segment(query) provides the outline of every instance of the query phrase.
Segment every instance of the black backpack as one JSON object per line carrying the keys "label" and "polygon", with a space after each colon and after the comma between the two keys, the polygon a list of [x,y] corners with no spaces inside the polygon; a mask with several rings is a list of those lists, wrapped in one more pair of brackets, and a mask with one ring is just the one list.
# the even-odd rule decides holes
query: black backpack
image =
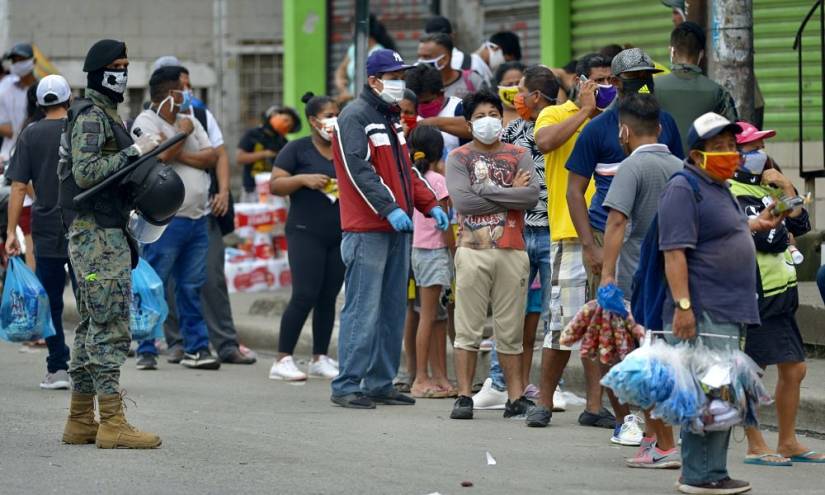
{"label": "black backpack", "polygon": [[[230,189],[229,195],[228,210],[222,217],[212,216],[216,219],[222,235],[226,235],[234,231],[235,227],[234,222],[235,215],[234,208],[234,200]],[[204,130],[208,130],[206,109],[203,107],[193,107],[193,115],[201,124]],[[218,193],[218,181],[215,169],[213,168],[208,171],[210,178],[210,197]]]}

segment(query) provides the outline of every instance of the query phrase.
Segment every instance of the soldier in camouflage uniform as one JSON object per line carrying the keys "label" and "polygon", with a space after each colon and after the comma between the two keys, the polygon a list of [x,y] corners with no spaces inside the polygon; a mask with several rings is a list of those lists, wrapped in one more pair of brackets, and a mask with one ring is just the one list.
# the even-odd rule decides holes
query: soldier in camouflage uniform
{"label": "soldier in camouflage uniform", "polygon": [[[73,199],[78,193],[90,188],[157,146],[157,137],[144,136],[133,142],[116,111],[125,91],[128,62],[125,43],[113,40],[100,40],[89,50],[83,70],[89,74],[85,98],[74,103],[70,111],[64,143],[70,146],[59,169],[61,208],[74,208],[78,213],[68,229],[69,258],[77,276],[77,303],[81,321],[76,330],[73,357],[69,370],[73,384],[70,412],[62,441],[72,444],[94,443],[101,448],[156,448],[162,443],[158,436],[136,430],[125,420],[119,386],[120,368],[125,362],[131,339],[129,328],[131,288],[131,268],[137,258],[136,250],[131,247],[125,229],[131,207],[116,188],[108,187],[81,205],[73,205]],[[100,425],[94,419],[94,395],[98,398]]]}

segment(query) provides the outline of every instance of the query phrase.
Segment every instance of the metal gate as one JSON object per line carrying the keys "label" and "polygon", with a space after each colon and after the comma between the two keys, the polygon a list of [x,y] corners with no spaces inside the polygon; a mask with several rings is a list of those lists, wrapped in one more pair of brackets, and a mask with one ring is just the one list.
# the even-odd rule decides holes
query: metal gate
{"label": "metal gate", "polygon": [[541,54],[540,41],[540,28],[539,5],[537,1],[489,0],[482,0],[482,6],[484,10],[484,39],[499,31],[511,31],[519,35],[522,51],[522,62],[528,65],[539,63]]}

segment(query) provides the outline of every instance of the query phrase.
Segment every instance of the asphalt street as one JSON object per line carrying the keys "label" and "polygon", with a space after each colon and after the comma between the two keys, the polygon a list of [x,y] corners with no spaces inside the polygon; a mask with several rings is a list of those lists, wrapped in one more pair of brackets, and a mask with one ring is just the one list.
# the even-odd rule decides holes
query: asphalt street
{"label": "asphalt street", "polygon": [[[224,366],[220,371],[195,371],[162,362],[158,371],[136,371],[133,358],[127,361],[121,383],[136,404],[128,403],[127,416],[134,425],[160,434],[164,445],[156,451],[100,450],[92,446],[67,446],[59,442],[70,396],[67,391],[42,391],[37,387],[44,371],[45,352],[21,353],[18,346],[0,342],[0,494],[164,494],[181,493],[216,494],[465,494],[542,493],[565,494],[673,494],[677,471],[632,470],[624,467],[623,458],[632,455],[636,449],[610,445],[609,431],[576,425],[579,408],[555,414],[550,429],[527,429],[522,421],[502,419],[500,411],[477,412],[475,421],[450,421],[451,400],[422,400],[414,407],[384,407],[370,411],[345,410],[330,405],[328,382],[312,380],[301,387],[267,379],[271,358],[264,355],[256,366]],[[821,494],[825,465],[796,465],[790,468],[745,466],[742,462],[745,449],[742,429],[736,429],[729,457],[731,475],[752,481],[754,494]],[[805,439],[809,447],[825,451],[825,441]],[[769,442],[775,442],[775,434],[767,433]],[[496,464],[489,465],[488,451]]]}

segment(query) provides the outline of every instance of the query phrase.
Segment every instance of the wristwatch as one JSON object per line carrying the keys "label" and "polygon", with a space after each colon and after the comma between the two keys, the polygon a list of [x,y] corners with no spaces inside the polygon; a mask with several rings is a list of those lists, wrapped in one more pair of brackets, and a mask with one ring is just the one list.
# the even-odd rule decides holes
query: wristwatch
{"label": "wristwatch", "polygon": [[689,298],[681,298],[681,299],[674,301],[674,306],[678,309],[682,310],[683,311],[687,311],[691,309],[692,307],[691,302]]}

